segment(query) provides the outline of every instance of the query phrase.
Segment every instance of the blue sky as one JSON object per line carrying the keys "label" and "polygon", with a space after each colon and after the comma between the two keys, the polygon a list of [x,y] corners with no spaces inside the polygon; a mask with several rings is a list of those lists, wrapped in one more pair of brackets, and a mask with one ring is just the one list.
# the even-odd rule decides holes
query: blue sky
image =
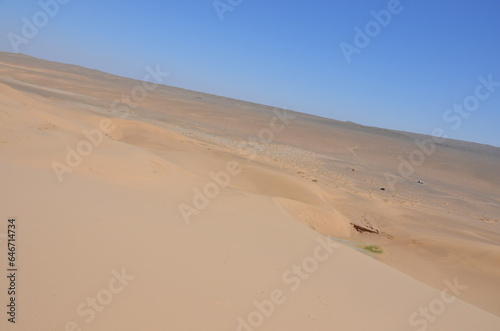
{"label": "blue sky", "polygon": [[[468,117],[446,111],[475,94],[479,75],[500,83],[500,1],[403,0],[373,1],[220,0],[233,10],[224,12],[222,21],[211,0],[95,1],[72,0],[59,6],[56,14],[41,25],[37,34],[18,46],[19,52],[45,59],[84,66],[123,76],[140,79],[145,75],[145,66],[158,64],[171,74],[166,84],[275,106],[366,125],[429,134],[436,128],[442,128],[450,138],[472,141],[500,146],[500,86],[480,102],[475,111],[467,113]],[[14,52],[8,33],[23,37],[23,17],[33,23],[35,14],[43,10],[38,1],[0,0],[0,51]],[[372,29],[369,44],[351,55],[349,64],[340,47],[342,42],[355,46],[355,26],[366,33],[367,23]],[[383,27],[370,13],[393,10]],[[41,0],[43,4],[57,0]],[[455,116],[461,116],[459,126]]]}

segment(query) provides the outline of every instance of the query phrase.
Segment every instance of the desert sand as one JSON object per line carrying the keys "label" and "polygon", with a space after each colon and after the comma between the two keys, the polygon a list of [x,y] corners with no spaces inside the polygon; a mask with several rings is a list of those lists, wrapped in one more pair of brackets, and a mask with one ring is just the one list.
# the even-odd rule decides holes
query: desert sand
{"label": "desert sand", "polygon": [[[401,158],[408,158],[428,136],[368,127],[157,84],[151,75],[149,84],[71,65],[49,62],[18,54],[0,53],[0,271],[1,330],[438,330],[500,330],[500,148],[446,139],[426,147],[435,149],[405,177],[398,174]],[[9,218],[17,220],[16,324],[8,322],[7,222]]]}

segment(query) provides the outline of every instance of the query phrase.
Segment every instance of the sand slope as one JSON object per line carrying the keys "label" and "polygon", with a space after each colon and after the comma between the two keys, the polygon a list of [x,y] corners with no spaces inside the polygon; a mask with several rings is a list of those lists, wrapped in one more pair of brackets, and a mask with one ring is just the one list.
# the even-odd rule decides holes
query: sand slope
{"label": "sand slope", "polygon": [[[498,231],[496,196],[487,184],[477,184],[465,193],[470,212],[490,202],[491,210],[484,210],[491,222],[470,223],[468,217],[456,220],[439,208],[441,202],[452,204],[453,195],[462,191],[447,184],[438,167],[426,169],[427,178],[441,178],[442,184],[428,195],[450,194],[450,198],[432,202],[418,190],[431,189],[404,184],[400,191],[382,195],[378,168],[387,167],[387,157],[376,158],[370,164],[354,160],[367,156],[357,148],[353,155],[346,145],[313,143],[315,138],[295,140],[287,129],[253,158],[246,157],[235,147],[251,132],[269,123],[269,113],[263,108],[251,112],[234,100],[215,105],[212,96],[191,97],[189,92],[176,96],[176,90],[154,91],[128,118],[119,118],[106,108],[115,93],[126,93],[134,82],[63,65],[66,73],[54,71],[54,63],[35,67],[36,60],[5,54],[1,56],[0,95],[0,196],[1,224],[14,215],[18,221],[19,295],[18,322],[15,326],[0,320],[2,330],[234,330],[500,330],[500,318],[484,310],[496,312],[498,284]],[[68,147],[74,149],[87,139],[82,131],[93,132],[108,118],[113,126],[80,162],[58,180],[53,168],[54,162],[67,165]],[[482,173],[469,173],[465,165],[456,171],[472,175],[471,183],[481,176],[494,185],[496,180],[485,173],[496,161],[496,149],[485,147]],[[192,198],[209,187],[214,197],[187,220],[178,209],[181,204],[196,208]],[[321,135],[323,128],[307,115],[300,115],[294,135]],[[365,135],[378,138],[377,133],[342,127],[337,133],[363,141]],[[238,169],[226,185],[215,186],[214,175],[230,169]],[[385,253],[371,256],[355,249],[373,243],[381,246]],[[408,145],[386,131],[380,140],[393,142],[385,151]],[[350,222],[374,227],[380,234],[358,234]],[[441,146],[446,153],[458,153],[464,158],[477,151]],[[233,123],[232,110],[253,120]],[[0,300],[5,301],[6,278],[0,278]],[[5,253],[5,239],[0,237],[0,252]],[[458,300],[440,292],[448,287],[447,293],[458,295]],[[327,235],[352,242],[330,240]],[[94,307],[87,300],[97,297]],[[432,314],[423,316],[422,307]]]}

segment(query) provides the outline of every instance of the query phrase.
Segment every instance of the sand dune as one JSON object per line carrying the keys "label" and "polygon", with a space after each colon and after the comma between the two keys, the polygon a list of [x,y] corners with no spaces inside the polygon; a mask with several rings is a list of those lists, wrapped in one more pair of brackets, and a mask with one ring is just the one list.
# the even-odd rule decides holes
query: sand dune
{"label": "sand dune", "polygon": [[[498,168],[500,152],[499,148],[449,140],[436,145],[436,152],[393,188],[389,188],[383,173],[398,170],[398,156],[412,151],[421,135],[366,127],[165,86],[151,90],[136,108],[124,113],[110,107],[117,96],[129,93],[139,82],[77,67],[34,59],[26,56],[0,53],[0,234],[5,233],[7,219],[14,216],[18,223],[18,287],[16,324],[8,323],[5,312],[0,320],[1,330],[421,330],[499,330],[500,259],[500,204]],[[0,278],[0,301],[7,302],[7,278]],[[6,238],[0,236],[0,254],[6,258]],[[265,129],[271,141],[262,143]]]}

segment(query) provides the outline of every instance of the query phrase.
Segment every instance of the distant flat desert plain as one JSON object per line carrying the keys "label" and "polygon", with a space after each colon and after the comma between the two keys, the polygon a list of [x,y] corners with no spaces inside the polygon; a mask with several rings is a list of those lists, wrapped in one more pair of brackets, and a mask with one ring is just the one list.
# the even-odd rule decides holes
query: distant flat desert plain
{"label": "distant flat desert plain", "polygon": [[[168,86],[167,68],[144,65],[144,81],[129,79],[81,67],[42,60],[19,54],[0,53],[0,330],[243,330],[500,330],[500,148],[485,145],[359,125]],[[443,122],[442,133],[451,129]]]}

